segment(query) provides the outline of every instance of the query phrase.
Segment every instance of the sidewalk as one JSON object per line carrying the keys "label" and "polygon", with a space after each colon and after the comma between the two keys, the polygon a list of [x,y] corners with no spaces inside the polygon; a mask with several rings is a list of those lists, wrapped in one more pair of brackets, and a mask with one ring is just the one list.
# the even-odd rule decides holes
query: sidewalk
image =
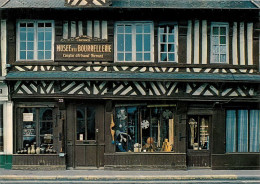
{"label": "sidewalk", "polygon": [[199,170],[175,171],[125,171],[103,170],[74,170],[52,171],[44,171],[22,170],[10,170],[0,169],[0,181],[7,180],[76,180],[116,180],[142,180],[195,180],[193,179],[200,180],[255,180],[260,182],[260,170],[212,170],[204,169]]}

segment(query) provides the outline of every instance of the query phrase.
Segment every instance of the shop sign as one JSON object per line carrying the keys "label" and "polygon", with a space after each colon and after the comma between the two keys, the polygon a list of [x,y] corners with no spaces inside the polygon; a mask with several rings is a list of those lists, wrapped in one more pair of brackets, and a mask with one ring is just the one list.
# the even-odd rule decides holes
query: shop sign
{"label": "shop sign", "polygon": [[24,122],[28,122],[33,121],[33,113],[23,113],[23,120]]}
{"label": "shop sign", "polygon": [[80,134],[80,141],[83,141],[83,134]]}
{"label": "shop sign", "polygon": [[81,36],[79,37],[67,39],[63,39],[58,42],[55,43],[55,61],[113,61],[113,47],[112,43],[107,41],[108,40],[96,39],[98,38],[93,39],[87,36]]}

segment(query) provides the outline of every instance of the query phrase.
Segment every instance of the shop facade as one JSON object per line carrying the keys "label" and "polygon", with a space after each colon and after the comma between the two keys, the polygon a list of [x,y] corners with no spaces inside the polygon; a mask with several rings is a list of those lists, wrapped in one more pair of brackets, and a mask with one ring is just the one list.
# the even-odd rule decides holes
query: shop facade
{"label": "shop facade", "polygon": [[259,169],[259,145],[260,141],[259,128],[260,117],[259,100],[259,8],[249,1],[243,5],[248,9],[241,9],[240,4],[226,4],[221,8],[207,2],[210,8],[191,8],[188,3],[176,4],[171,1],[166,2],[169,9],[159,3],[156,7],[148,7],[144,4],[130,4],[126,1],[89,1],[89,6],[83,2],[58,1],[44,9],[18,8],[11,1],[2,8],[2,18],[6,20],[7,50],[7,62],[10,66],[5,80],[8,86],[13,107],[13,138],[12,169],[82,169],[103,167],[107,169],[176,169],[199,168],[224,169]]}

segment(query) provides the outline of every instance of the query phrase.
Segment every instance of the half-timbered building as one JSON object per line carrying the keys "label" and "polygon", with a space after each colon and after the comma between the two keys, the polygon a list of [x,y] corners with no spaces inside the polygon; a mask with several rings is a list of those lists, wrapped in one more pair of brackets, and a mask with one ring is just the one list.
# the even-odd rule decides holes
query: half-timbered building
{"label": "half-timbered building", "polygon": [[[13,126],[9,125],[8,133],[13,132],[13,141],[11,157],[13,169],[30,168],[53,169],[103,167],[107,169],[176,169],[199,168],[226,169],[260,169],[260,158],[259,147],[260,141],[259,76],[259,5],[252,0],[185,0],[179,1],[169,0],[40,0],[10,0],[1,5],[1,49],[2,75],[7,74],[4,83],[8,85],[10,109],[13,103]],[[0,132],[0,150],[1,148],[1,130]]]}

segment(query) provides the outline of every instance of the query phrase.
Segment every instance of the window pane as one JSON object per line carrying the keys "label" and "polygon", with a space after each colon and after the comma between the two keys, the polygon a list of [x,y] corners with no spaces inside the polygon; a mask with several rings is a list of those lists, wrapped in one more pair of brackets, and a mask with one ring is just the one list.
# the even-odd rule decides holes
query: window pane
{"label": "window pane", "polygon": [[165,27],[160,27],[159,29],[159,33],[165,33]]}
{"label": "window pane", "polygon": [[20,50],[26,50],[26,42],[20,42]]}
{"label": "window pane", "polygon": [[213,56],[212,57],[214,58],[212,58],[213,62],[219,62],[219,55],[217,54],[213,54]]}
{"label": "window pane", "polygon": [[169,28],[169,33],[172,34],[174,33],[174,27],[172,26],[170,27]]}
{"label": "window pane", "polygon": [[45,59],[51,59],[51,51],[45,51]]}
{"label": "window pane", "polygon": [[44,51],[38,51],[38,59],[44,59]]}
{"label": "window pane", "polygon": [[220,44],[226,44],[226,37],[225,36],[221,36],[220,39]]}
{"label": "window pane", "polygon": [[219,28],[217,27],[213,27],[213,35],[219,35]]}
{"label": "window pane", "polygon": [[27,59],[34,59],[34,52],[30,51],[28,51],[27,54]]}
{"label": "window pane", "polygon": [[161,36],[160,34],[160,42],[167,42],[167,38],[166,34],[162,34]]}
{"label": "window pane", "polygon": [[126,25],[125,28],[125,33],[132,33],[132,26],[130,25]]}
{"label": "window pane", "polygon": [[236,111],[234,110],[227,110],[226,121],[226,152],[236,152],[236,141],[237,137],[236,134],[237,130],[236,123]]}
{"label": "window pane", "polygon": [[213,49],[212,48],[213,54],[218,54],[219,52],[219,46],[214,46],[212,47]]}
{"label": "window pane", "polygon": [[167,52],[167,44],[161,44],[161,48],[160,51],[163,52]]}
{"label": "window pane", "polygon": [[51,50],[51,46],[52,46],[51,42],[45,42],[45,50]]}
{"label": "window pane", "polygon": [[24,32],[20,32],[20,40],[25,41],[26,39],[26,33]]}
{"label": "window pane", "polygon": [[44,42],[38,42],[38,50],[44,50]]}
{"label": "window pane", "polygon": [[161,61],[167,61],[167,53],[161,53]]}
{"label": "window pane", "polygon": [[124,51],[124,35],[122,34],[118,34],[117,37],[117,51]]}
{"label": "window pane", "polygon": [[226,27],[220,27],[220,35],[226,35]]}
{"label": "window pane", "polygon": [[214,36],[213,38],[212,36],[212,41],[213,45],[219,45],[219,37]]}
{"label": "window pane", "polygon": [[174,42],[174,35],[168,35],[168,42]]}
{"label": "window pane", "polygon": [[38,39],[39,41],[43,41],[44,39],[44,32],[39,32],[38,35]]}
{"label": "window pane", "polygon": [[124,54],[122,53],[118,53],[117,56],[117,60],[120,61],[124,61]]}
{"label": "window pane", "polygon": [[150,53],[145,53],[144,56],[144,61],[150,61],[151,60],[150,57]]}
{"label": "window pane", "polygon": [[34,43],[32,42],[27,42],[27,50],[34,50]]}
{"label": "window pane", "polygon": [[125,56],[125,60],[128,61],[132,61],[132,54],[128,53],[126,53]]}
{"label": "window pane", "polygon": [[52,40],[52,32],[45,32],[45,40]]}
{"label": "window pane", "polygon": [[132,51],[132,36],[133,35],[127,34],[125,36],[125,42],[126,40],[125,45],[126,43],[125,47],[125,51]]}
{"label": "window pane", "polygon": [[85,128],[86,130],[85,123],[85,108],[83,107],[78,107],[77,110],[77,126],[76,124],[77,128],[77,140],[78,140],[82,141],[86,139],[85,134]]}
{"label": "window pane", "polygon": [[260,110],[250,110],[250,144],[249,149],[250,147],[250,152],[258,152],[260,151],[259,147],[260,143],[260,129],[259,125],[260,119]]}
{"label": "window pane", "polygon": [[34,40],[34,33],[32,32],[28,32],[27,35],[27,40],[32,41]]}
{"label": "window pane", "polygon": [[174,44],[168,44],[168,52],[174,52],[175,48],[174,50]]}
{"label": "window pane", "polygon": [[248,111],[246,110],[238,110],[238,152],[248,152]]}
{"label": "window pane", "polygon": [[226,54],[226,46],[220,46],[220,53],[222,54]]}
{"label": "window pane", "polygon": [[151,32],[150,27],[150,26],[151,25],[148,24],[144,25],[144,33],[150,33]]}
{"label": "window pane", "polygon": [[168,60],[171,61],[175,61],[175,54],[168,54]]}
{"label": "window pane", "polygon": [[142,41],[143,38],[141,34],[137,34],[136,37],[136,51],[143,51],[143,39]]}
{"label": "window pane", "polygon": [[136,25],[136,33],[143,33],[143,29],[142,31],[143,28],[142,27],[144,26],[140,25]]}
{"label": "window pane", "polygon": [[220,57],[220,62],[225,63],[226,61],[226,55],[221,54]]}
{"label": "window pane", "polygon": [[44,27],[44,23],[38,23],[38,28],[43,28]]}
{"label": "window pane", "polygon": [[26,52],[25,51],[21,51],[20,54],[20,59],[26,59]]}
{"label": "window pane", "polygon": [[151,50],[150,45],[150,35],[144,35],[144,51],[150,51]]}
{"label": "window pane", "polygon": [[32,145],[36,144],[36,109],[34,108],[26,108],[22,109],[22,117],[27,116],[32,116],[32,121],[28,120],[22,122],[22,126],[23,142],[23,148],[30,147]]}
{"label": "window pane", "polygon": [[95,108],[93,107],[88,107],[87,110],[87,140],[95,140]]}
{"label": "window pane", "polygon": [[117,33],[124,33],[124,26],[117,26]]}
{"label": "window pane", "polygon": [[141,53],[137,53],[136,56],[136,61],[142,61],[143,60],[142,56],[143,58],[143,54]]}

